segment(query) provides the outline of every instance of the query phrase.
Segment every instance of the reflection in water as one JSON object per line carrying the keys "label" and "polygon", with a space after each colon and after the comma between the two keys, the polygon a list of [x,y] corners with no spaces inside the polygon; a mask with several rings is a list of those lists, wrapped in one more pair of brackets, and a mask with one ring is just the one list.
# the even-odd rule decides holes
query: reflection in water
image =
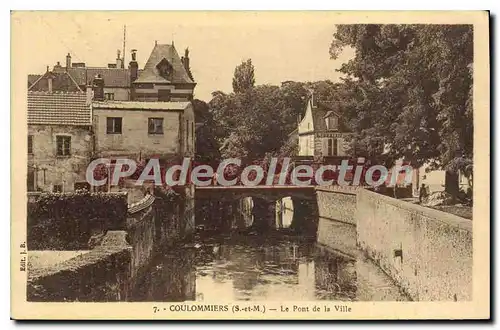
{"label": "reflection in water", "polygon": [[283,241],[276,243],[266,243],[259,239],[244,237],[242,241],[224,241],[202,244],[199,249],[185,247],[169,252],[157,260],[133,294],[134,301],[175,301],[268,300],[272,301],[315,300],[356,300],[356,262],[323,251],[312,243],[289,241]]}

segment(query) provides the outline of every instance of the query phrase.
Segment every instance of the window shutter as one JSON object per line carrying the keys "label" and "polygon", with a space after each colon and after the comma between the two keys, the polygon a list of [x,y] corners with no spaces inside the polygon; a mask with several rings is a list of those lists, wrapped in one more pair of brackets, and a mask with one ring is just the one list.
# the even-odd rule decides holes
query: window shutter
{"label": "window shutter", "polygon": [[117,118],[116,120],[115,118],[115,123],[116,127],[115,132],[117,133],[121,133],[122,131],[122,122],[121,118]]}
{"label": "window shutter", "polygon": [[153,118],[149,118],[148,123],[148,132],[149,134],[153,134],[154,132],[154,122]]}
{"label": "window shutter", "polygon": [[64,155],[70,155],[71,145],[71,137],[64,137]]}
{"label": "window shutter", "polygon": [[107,118],[106,125],[107,129],[106,127],[107,133],[113,133],[113,119],[111,118]]}
{"label": "window shutter", "polygon": [[328,147],[328,139],[326,138],[322,138],[322,155],[325,156],[329,156]]}
{"label": "window shutter", "polygon": [[59,136],[57,137],[56,138],[57,154],[58,155],[63,155],[63,142],[61,137]]}

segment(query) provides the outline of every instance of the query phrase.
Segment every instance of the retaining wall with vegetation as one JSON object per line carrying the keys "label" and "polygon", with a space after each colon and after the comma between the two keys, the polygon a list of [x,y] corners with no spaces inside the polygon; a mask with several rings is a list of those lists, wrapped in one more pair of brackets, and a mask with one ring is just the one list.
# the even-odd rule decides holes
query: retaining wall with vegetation
{"label": "retaining wall with vegetation", "polygon": [[29,250],[86,250],[90,248],[88,244],[92,236],[104,235],[107,230],[124,230],[126,225],[127,211],[127,193],[90,193],[86,191],[78,191],[74,193],[46,193],[28,196],[27,215],[27,242]]}
{"label": "retaining wall with vegetation", "polygon": [[[183,201],[181,196],[174,197],[161,193],[156,196],[148,195],[136,203],[127,206],[126,202],[127,198],[126,194],[119,195],[120,207],[125,206],[125,213],[119,212],[120,218],[108,218],[96,217],[96,222],[102,230],[102,235],[90,236],[91,232],[83,230],[85,224],[90,223],[83,218],[77,218],[72,206],[86,207],[79,214],[94,214],[98,211],[87,210],[92,204],[85,202],[81,203],[71,202],[71,195],[79,202],[81,197],[73,194],[65,196],[53,196],[43,199],[33,199],[32,203],[43,202],[38,205],[30,205],[36,212],[31,213],[32,219],[28,227],[28,232],[32,231],[32,243],[28,242],[29,250],[42,250],[35,247],[49,247],[53,250],[65,250],[69,246],[76,250],[89,250],[70,259],[48,267],[28,268],[28,280],[27,293],[29,301],[126,301],[129,294],[151,261],[162,246],[174,243],[182,237],[181,226],[183,219],[179,206]],[[65,236],[52,233],[61,239],[51,241],[51,245],[42,245],[39,232],[29,226],[35,224],[44,225],[44,233],[60,229],[64,219],[74,219],[74,228],[64,232],[80,239],[78,244],[68,245]],[[88,243],[84,241],[90,237],[96,238]],[[58,210],[63,206],[70,209],[65,211]],[[46,215],[38,218],[34,215]],[[69,223],[66,227],[72,228]]]}

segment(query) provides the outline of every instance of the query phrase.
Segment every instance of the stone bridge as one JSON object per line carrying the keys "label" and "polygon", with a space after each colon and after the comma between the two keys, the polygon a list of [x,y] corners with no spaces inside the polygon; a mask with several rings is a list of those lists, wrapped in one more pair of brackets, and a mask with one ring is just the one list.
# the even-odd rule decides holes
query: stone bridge
{"label": "stone bridge", "polygon": [[293,218],[291,228],[302,233],[307,234],[315,235],[317,227],[317,207],[315,187],[311,185],[306,186],[286,185],[227,186],[215,186],[196,187],[196,198],[197,200],[215,204],[226,203],[231,210],[237,209],[238,201],[246,197],[251,197],[254,203],[252,214],[254,217],[254,222],[252,226],[264,231],[276,228],[276,202],[286,197],[291,197],[293,204]]}
{"label": "stone bridge", "polygon": [[210,199],[214,198],[226,200],[231,200],[240,199],[244,197],[253,197],[267,200],[274,201],[287,197],[306,200],[315,200],[315,191],[314,186],[304,186],[284,185],[280,186],[274,185],[239,186],[238,186],[215,186],[196,187],[196,199]]}

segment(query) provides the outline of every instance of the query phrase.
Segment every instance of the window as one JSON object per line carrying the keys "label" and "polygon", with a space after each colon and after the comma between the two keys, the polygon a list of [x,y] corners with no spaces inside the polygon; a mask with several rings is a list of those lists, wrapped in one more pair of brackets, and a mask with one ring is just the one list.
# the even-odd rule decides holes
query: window
{"label": "window", "polygon": [[148,134],[163,134],[163,118],[149,118],[148,121]]}
{"label": "window", "polygon": [[185,124],[186,132],[186,149],[189,150],[189,142],[188,144],[189,140],[189,122],[190,121],[186,120],[186,126]]}
{"label": "window", "polygon": [[121,134],[122,132],[122,118],[120,117],[107,117],[107,134]]}
{"label": "window", "polygon": [[327,148],[326,152],[327,156],[337,156],[338,154],[338,140],[336,139],[327,139]]}
{"label": "window", "polygon": [[53,192],[56,193],[62,193],[62,185],[58,185],[54,184],[53,187]]}
{"label": "window", "polygon": [[57,152],[57,156],[68,156],[70,155],[71,147],[71,137],[69,136],[57,136],[56,138]]}
{"label": "window", "polygon": [[157,65],[156,67],[158,71],[161,76],[167,79],[169,79],[171,75],[173,72],[173,67],[171,63],[167,60],[164,57]]}
{"label": "window", "polygon": [[33,137],[32,135],[28,135],[28,145],[27,143],[28,154],[33,154]]}
{"label": "window", "polygon": [[114,100],[114,93],[105,93],[105,99],[108,100]]}
{"label": "window", "polygon": [[35,176],[34,169],[30,167],[28,167],[27,184],[27,190],[30,191],[35,191]]}
{"label": "window", "polygon": [[329,116],[331,117],[327,117],[326,120],[327,129],[337,129],[338,127],[338,117],[334,116]]}
{"label": "window", "polygon": [[191,122],[192,136],[192,143],[194,149],[195,141],[195,127],[194,122],[195,121]]}
{"label": "window", "polygon": [[171,100],[171,95],[170,90],[166,89],[162,90],[158,90],[158,101],[165,102],[167,102]]}

